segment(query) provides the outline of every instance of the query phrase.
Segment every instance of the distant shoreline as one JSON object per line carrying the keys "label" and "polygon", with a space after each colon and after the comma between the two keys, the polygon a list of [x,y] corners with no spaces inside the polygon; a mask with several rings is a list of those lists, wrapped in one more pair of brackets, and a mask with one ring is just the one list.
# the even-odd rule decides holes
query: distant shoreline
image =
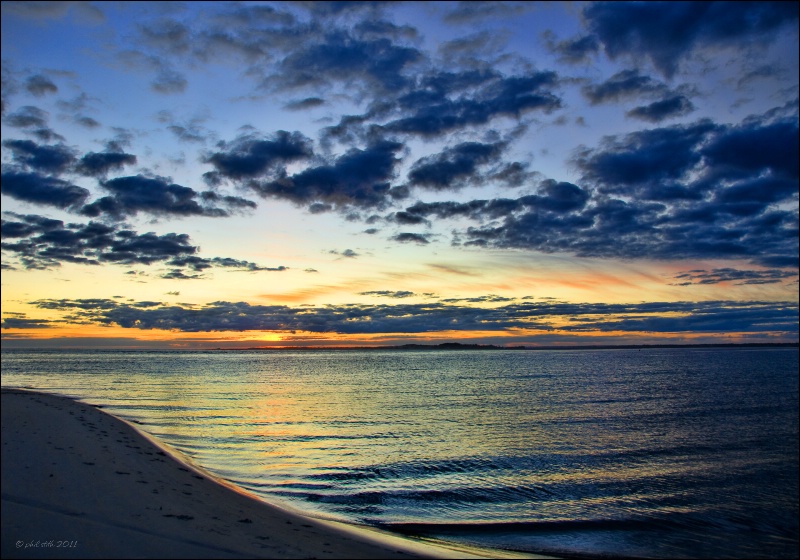
{"label": "distant shoreline", "polygon": [[428,350],[432,351],[453,350],[590,350],[619,349],[686,348],[740,348],[761,347],[765,348],[778,347],[800,347],[800,343],[718,343],[696,344],[667,344],[593,345],[528,346],[523,345],[507,346],[456,343],[444,343],[435,345],[415,344],[380,346],[335,347],[327,346],[304,347],[300,346],[288,347],[252,347],[232,349],[218,348],[214,351],[249,351],[316,350],[385,350],[408,351]]}

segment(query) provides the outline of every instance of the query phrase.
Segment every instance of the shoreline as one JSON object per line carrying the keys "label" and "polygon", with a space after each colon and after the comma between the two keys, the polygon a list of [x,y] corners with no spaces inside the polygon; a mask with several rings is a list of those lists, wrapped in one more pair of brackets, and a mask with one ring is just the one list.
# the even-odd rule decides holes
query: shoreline
{"label": "shoreline", "polygon": [[189,458],[128,422],[92,405],[64,396],[30,390],[2,387],[2,558],[125,558],[130,557],[211,558],[549,558],[540,555],[501,550],[476,548],[398,535],[374,528],[310,517],[272,504],[194,464]]}

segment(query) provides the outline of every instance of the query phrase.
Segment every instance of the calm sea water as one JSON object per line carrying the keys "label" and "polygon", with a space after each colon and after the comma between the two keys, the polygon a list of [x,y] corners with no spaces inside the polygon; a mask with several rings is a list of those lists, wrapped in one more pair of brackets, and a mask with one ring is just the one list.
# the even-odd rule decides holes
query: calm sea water
{"label": "calm sea water", "polygon": [[234,352],[2,351],[2,384],[74,396],[140,424],[141,428],[177,448],[210,471],[263,497],[313,515],[486,546],[573,556],[605,555],[662,558],[798,557],[798,349],[744,349],[546,350],[542,351],[276,351]]}

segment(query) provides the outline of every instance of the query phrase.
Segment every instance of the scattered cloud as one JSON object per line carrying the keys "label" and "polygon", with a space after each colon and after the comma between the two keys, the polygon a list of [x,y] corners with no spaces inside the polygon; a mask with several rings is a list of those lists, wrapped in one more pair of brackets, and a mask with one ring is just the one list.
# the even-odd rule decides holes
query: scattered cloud
{"label": "scattered cloud", "polygon": [[407,291],[392,291],[383,290],[379,291],[372,291],[360,292],[359,295],[369,295],[379,297],[386,297],[400,299],[416,296],[415,292]]}
{"label": "scattered cloud", "polygon": [[23,215],[6,212],[13,220],[2,219],[2,250],[15,256],[24,269],[47,269],[59,267],[63,263],[73,263],[89,265],[114,264],[127,265],[163,263],[174,268],[168,277],[177,278],[187,269],[198,272],[211,268],[220,268],[252,272],[289,270],[286,266],[264,267],[251,262],[225,257],[202,258],[196,255],[198,247],[192,245],[187,234],[171,233],[160,235],[151,232],[142,234],[113,225],[91,222],[84,224],[69,223],[36,215]]}
{"label": "scattered cloud", "polygon": [[768,43],[779,28],[798,22],[798,6],[794,3],[772,2],[761,3],[739,2],[598,2],[588,4],[582,12],[587,28],[599,40],[609,58],[648,59],[665,77],[672,77],[683,63],[698,50],[725,47],[737,47]]}
{"label": "scattered cloud", "polygon": [[52,93],[58,92],[58,87],[47,77],[40,74],[29,77],[26,83],[26,89],[32,94],[37,97],[40,97]]}
{"label": "scattered cloud", "polygon": [[506,331],[523,329],[579,331],[583,332],[642,331],[665,333],[704,332],[776,331],[798,333],[797,304],[752,301],[736,302],[656,302],[636,304],[592,304],[553,302],[510,302],[499,296],[486,296],[473,302],[505,304],[491,307],[455,305],[442,302],[414,304],[374,305],[357,304],[329,305],[319,307],[272,305],[254,305],[244,302],[218,302],[190,307],[154,302],[125,303],[109,299],[47,299],[30,302],[37,308],[65,313],[62,320],[68,323],[91,323],[147,330],[155,329],[185,332],[242,331],[264,331],[354,334],[390,333],[419,333],[441,331]]}
{"label": "scattered cloud", "polygon": [[682,95],[676,95],[644,106],[636,107],[625,114],[630,117],[655,123],[657,123],[667,119],[685,115],[690,113],[694,110],[694,106],[689,99]]}
{"label": "scattered cloud", "polygon": [[729,282],[739,285],[747,285],[770,284],[778,283],[790,278],[797,278],[797,272],[779,269],[765,270],[743,270],[731,268],[719,268],[710,270],[696,269],[675,275],[674,279],[678,281],[675,285],[683,286],[711,284],[718,284],[724,282]]}

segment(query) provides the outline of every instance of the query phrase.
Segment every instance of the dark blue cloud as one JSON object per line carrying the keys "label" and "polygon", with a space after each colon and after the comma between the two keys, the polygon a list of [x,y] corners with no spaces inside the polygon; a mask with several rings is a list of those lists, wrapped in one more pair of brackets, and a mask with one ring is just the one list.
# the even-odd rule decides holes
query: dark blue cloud
{"label": "dark blue cloud", "polygon": [[530,74],[489,80],[476,92],[453,99],[433,89],[423,90],[414,90],[398,100],[400,105],[408,115],[393,120],[382,126],[389,132],[419,135],[425,137],[435,137],[454,130],[485,124],[497,117],[505,116],[518,118],[527,112],[537,110],[547,113],[563,106],[561,100],[552,90],[558,83],[558,76],[553,72],[538,72]]}
{"label": "dark blue cloud", "polygon": [[449,10],[444,17],[444,21],[454,24],[467,24],[475,22],[482,22],[488,19],[502,17],[513,17],[533,8],[532,4],[525,2],[512,2],[502,1],[484,2],[461,1],[453,3],[447,3]]}
{"label": "dark blue cloud", "polygon": [[204,258],[193,255],[181,256],[173,258],[165,263],[169,266],[188,268],[194,271],[199,272],[216,267],[242,271],[254,272],[269,271],[285,271],[289,269],[285,266],[271,267],[264,267],[252,262],[225,257]]}
{"label": "dark blue cloud", "polygon": [[684,286],[700,284],[700,285],[717,284],[724,282],[731,282],[737,285],[754,285],[779,283],[790,278],[797,278],[797,273],[792,271],[778,269],[764,270],[744,270],[732,268],[718,268],[713,270],[696,269],[675,275],[676,285]]}
{"label": "dark blue cloud", "polygon": [[417,295],[413,292],[409,291],[394,291],[382,290],[380,291],[374,291],[360,292],[359,295],[368,295],[382,297],[387,297],[400,299],[410,297]]}
{"label": "dark blue cloud", "polygon": [[96,177],[105,177],[108,172],[121,170],[126,165],[131,165],[136,164],[137,160],[135,155],[122,152],[89,152],[80,158],[76,165],[76,171],[84,175]]}
{"label": "dark blue cloud", "polygon": [[299,111],[303,110],[316,108],[326,104],[325,100],[321,98],[317,97],[309,97],[302,99],[288,103],[285,108],[292,111]]}
{"label": "dark blue cloud", "polygon": [[405,87],[409,78],[404,75],[405,70],[423,57],[416,48],[395,44],[389,39],[381,37],[373,39],[361,38],[341,30],[327,32],[324,36],[304,43],[298,48],[293,49],[279,64],[278,72],[268,80],[273,84],[283,88],[318,87],[331,83],[352,81],[373,88],[392,91]]}
{"label": "dark blue cloud", "polygon": [[329,164],[310,167],[291,176],[285,176],[273,181],[259,182],[253,180],[245,185],[264,197],[271,197],[289,200],[299,205],[327,204],[342,210],[350,206],[366,208],[386,206],[391,198],[390,181],[395,177],[395,166],[399,160],[394,155],[404,146],[400,143],[387,140],[378,140],[363,149],[352,148]]}
{"label": "dark blue cloud", "polygon": [[[27,133],[32,135],[44,142],[50,142],[56,140],[64,142],[65,138],[51,129],[47,124],[49,117],[48,112],[34,106],[27,105],[19,108],[17,111],[7,114],[3,119],[6,124],[12,127],[23,129]],[[5,113],[6,107],[6,103],[4,98],[3,103],[3,113]]]}
{"label": "dark blue cloud", "polygon": [[625,113],[627,116],[655,123],[657,123],[667,119],[685,115],[690,113],[694,110],[694,106],[689,99],[682,95],[675,95],[652,103],[644,106],[639,106]]}
{"label": "dark blue cloud", "polygon": [[714,178],[741,178],[768,171],[777,176],[792,179],[798,179],[798,124],[796,118],[764,123],[759,119],[752,119],[738,126],[727,127],[723,132],[712,139],[709,144],[703,147],[700,151],[709,161],[715,172]]}
{"label": "dark blue cloud", "polygon": [[23,106],[13,113],[7,115],[4,120],[9,125],[16,128],[34,128],[32,127],[46,128],[48,116],[47,112],[35,106]]}
{"label": "dark blue cloud", "polygon": [[282,271],[288,270],[286,266],[266,267],[252,262],[226,257],[205,258],[197,255],[198,248],[192,245],[188,234],[169,233],[160,235],[151,232],[142,234],[115,226],[96,222],[85,224],[69,223],[36,215],[6,214],[15,220],[2,220],[3,251],[13,254],[25,269],[44,269],[57,267],[66,262],[93,265],[108,263],[127,265],[149,265],[161,263],[174,268],[162,277],[175,279],[182,278],[203,278],[199,275],[190,275],[185,271],[200,272],[213,268],[247,272]]}
{"label": "dark blue cloud", "polygon": [[566,253],[584,257],[674,259],[710,258],[741,259],[769,268],[798,267],[797,162],[798,132],[796,120],[761,117],[753,117],[739,125],[717,125],[710,121],[646,130],[605,139],[597,148],[579,150],[574,161],[583,175],[580,186],[551,180],[541,181],[537,194],[488,200],[419,202],[392,216],[393,221],[404,224],[429,223],[432,218],[471,220],[480,223],[454,232],[454,242],[472,246],[527,249],[551,253]]}
{"label": "dark blue cloud", "polygon": [[[101,182],[103,189],[110,191],[113,195],[100,198],[82,208],[80,214],[90,217],[97,217],[103,215],[116,219],[133,216],[141,212],[157,215],[198,216],[224,217],[230,215],[226,209],[201,204],[203,197],[196,190],[173,183],[169,179],[162,177],[148,177],[141,175],[120,177]],[[240,199],[232,199],[236,207],[241,207]],[[209,198],[221,201],[213,195]]]}
{"label": "dark blue cloud", "polygon": [[629,57],[646,57],[666,76],[672,76],[683,61],[699,48],[726,46],[744,47],[755,42],[769,42],[780,28],[798,22],[798,4],[794,2],[673,2],[648,1],[644,2],[596,2],[584,7],[583,14],[587,29],[598,38],[610,58]]}
{"label": "dark blue cloud", "polygon": [[[523,196],[516,199],[503,198],[487,200],[474,200],[462,203],[448,201],[428,203],[420,202],[406,208],[405,212],[395,214],[396,221],[411,223],[416,219],[433,216],[444,219],[460,217],[468,217],[474,220],[494,219],[512,216],[521,212],[543,212],[561,214],[582,210],[590,198],[590,194],[579,186],[566,182],[557,182],[549,179],[541,182],[538,187],[537,194]],[[403,216],[398,219],[398,214]]]}
{"label": "dark blue cloud", "polygon": [[290,133],[282,130],[275,133],[273,138],[266,139],[245,135],[238,138],[230,143],[224,143],[219,144],[220,151],[207,155],[203,160],[215,166],[215,171],[205,174],[206,179],[212,183],[218,183],[221,179],[238,180],[263,176],[280,169],[287,163],[308,158],[313,155],[311,141],[299,132]]}
{"label": "dark blue cloud", "polygon": [[592,35],[588,35],[570,40],[555,42],[551,36],[546,37],[549,50],[559,55],[559,61],[572,64],[577,64],[586,62],[600,50],[600,44],[597,38]]}
{"label": "dark blue cloud", "polygon": [[5,140],[2,145],[11,150],[14,161],[23,166],[38,171],[57,174],[63,172],[73,165],[76,157],[75,151],[63,144],[51,145],[41,145],[29,140]]}
{"label": "dark blue cloud", "polygon": [[[707,202],[701,203],[705,210],[699,213],[695,207],[671,206],[655,202],[629,201],[598,196],[580,210],[558,214],[532,206],[503,217],[500,222],[480,227],[468,227],[464,232],[466,245],[525,249],[551,253],[565,253],[585,257],[631,259],[678,259],[705,258],[746,259],[766,267],[797,267],[797,244],[798,228],[796,212],[785,210],[764,211],[765,205],[761,204],[741,215],[734,214],[726,206]],[[522,198],[512,202],[515,208],[521,208]],[[483,218],[481,211],[469,216],[475,219]]]}
{"label": "dark blue cloud", "polygon": [[[157,329],[186,332],[240,331],[262,330],[284,332],[295,331],[350,334],[389,333],[412,333],[481,330],[505,331],[510,329],[529,328],[552,331],[556,322],[571,321],[563,330],[601,333],[619,330],[645,332],[779,332],[797,334],[797,303],[748,301],[742,302],[719,301],[701,302],[658,302],[634,304],[569,303],[553,302],[509,302],[508,298],[488,297],[473,298],[475,303],[506,303],[496,307],[480,307],[444,302],[418,304],[364,305],[351,304],[293,308],[281,305],[253,305],[243,302],[216,302],[202,306],[185,307],[154,302],[124,303],[110,299],[94,300],[40,300],[32,302],[37,308],[66,312],[64,321],[103,324],[146,330]],[[389,297],[400,297],[401,292],[385,292]],[[614,316],[614,320],[597,320],[598,316]]]}
{"label": "dark blue cloud", "polygon": [[29,77],[25,85],[27,91],[37,97],[40,97],[50,93],[58,93],[58,87],[47,77],[39,74]]}
{"label": "dark blue cloud", "polygon": [[385,7],[394,3],[383,0],[379,0],[367,2],[356,0],[297,0],[295,4],[302,7],[315,17],[319,17],[326,18],[365,12],[369,14],[374,15]]}
{"label": "dark blue cloud", "polygon": [[5,317],[0,324],[0,328],[5,329],[38,329],[51,328],[56,322],[48,320],[36,319],[32,319],[28,318],[24,315],[17,317]]}
{"label": "dark blue cloud", "polygon": [[62,221],[49,219],[34,215],[12,215],[19,220],[12,222],[3,220],[3,239],[16,239],[12,242],[3,241],[2,250],[14,253],[25,268],[48,268],[57,267],[64,262],[98,265],[104,262],[123,264],[149,264],[184,254],[193,254],[197,248],[190,245],[188,236],[184,234],[168,234],[160,236],[150,233],[140,235],[130,230],[121,230],[109,225],[93,222],[86,224],[66,224]]}
{"label": "dark blue cloud", "polygon": [[415,213],[407,211],[400,211],[395,213],[391,216],[391,220],[401,225],[414,225],[425,224],[429,222],[419,213]]}
{"label": "dark blue cloud", "polygon": [[425,245],[430,243],[429,239],[430,235],[428,234],[421,234],[409,232],[403,232],[395,235],[390,238],[393,240],[402,243],[407,243],[411,242],[416,243],[420,245]]}
{"label": "dark blue cloud", "polygon": [[0,185],[4,194],[21,201],[67,209],[79,207],[89,196],[88,190],[58,178],[44,175],[34,172],[27,172],[3,168]]}
{"label": "dark blue cloud", "polygon": [[601,186],[604,191],[611,193],[629,192],[632,187],[646,185],[663,184],[680,179],[697,166],[702,157],[699,148],[707,135],[720,127],[709,121],[701,121],[694,124],[638,131],[621,137],[607,138],[600,149],[586,150],[577,155],[576,163],[584,174],[584,178]]}
{"label": "dark blue cloud", "polygon": [[414,186],[437,190],[456,190],[466,185],[469,179],[476,178],[475,172],[479,166],[497,161],[505,148],[505,144],[501,142],[490,144],[475,142],[464,142],[434,155],[424,157],[414,163],[408,174],[409,183]]}
{"label": "dark blue cloud", "polygon": [[582,90],[583,95],[594,105],[618,101],[622,99],[635,98],[664,93],[668,89],[666,85],[648,76],[640,74],[638,70],[629,69],[618,72],[602,83],[584,86]]}

